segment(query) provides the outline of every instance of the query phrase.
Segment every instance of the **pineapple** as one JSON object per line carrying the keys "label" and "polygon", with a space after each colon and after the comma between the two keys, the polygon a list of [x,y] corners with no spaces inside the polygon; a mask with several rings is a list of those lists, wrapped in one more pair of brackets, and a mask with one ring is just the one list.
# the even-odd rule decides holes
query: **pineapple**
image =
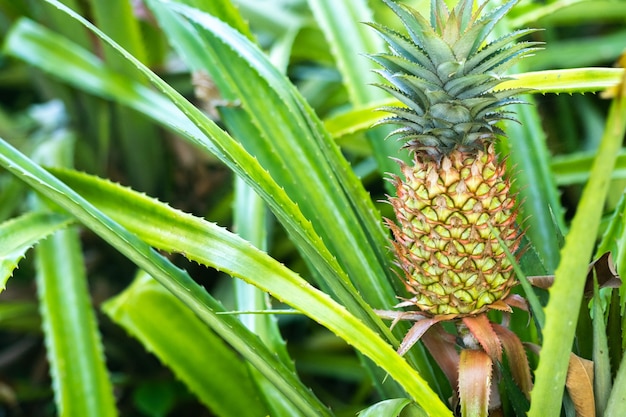
{"label": "pineapple", "polygon": [[404,106],[382,108],[394,115],[381,122],[400,125],[392,134],[398,136],[413,157],[412,165],[400,162],[402,177],[391,176],[398,195],[390,198],[398,223],[386,220],[394,236],[393,244],[406,288],[412,296],[397,306],[415,306],[430,317],[469,317],[492,309],[511,310],[504,301],[516,281],[513,269],[505,250],[516,253],[522,235],[516,223],[516,196],[506,175],[505,161],[499,158],[495,146],[498,136],[505,135],[496,123],[513,117],[503,107],[520,101],[513,97],[521,90],[496,90],[497,86],[504,80],[503,73],[518,59],[533,50],[534,42],[512,43],[533,30],[518,30],[492,42],[485,41],[497,21],[505,15],[518,0],[513,0],[481,16],[487,0],[473,12],[473,0],[461,0],[450,11],[443,0],[432,0],[430,22],[410,7],[383,0],[400,18],[408,32],[407,36],[378,24],[370,24],[389,45],[389,52],[370,56],[382,68],[376,71],[387,81],[378,85],[398,99]]}

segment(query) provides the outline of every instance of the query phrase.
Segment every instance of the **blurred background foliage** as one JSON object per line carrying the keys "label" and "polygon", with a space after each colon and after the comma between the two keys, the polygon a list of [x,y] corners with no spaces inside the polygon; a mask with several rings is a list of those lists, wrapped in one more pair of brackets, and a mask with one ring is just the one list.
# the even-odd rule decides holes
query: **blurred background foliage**
{"label": "blurred background foliage", "polygon": [[[202,154],[137,112],[72,87],[14,57],[2,54],[0,58],[0,137],[9,138],[12,144],[29,155],[51,138],[66,137],[74,142],[71,159],[75,168],[120,182],[180,209],[232,229],[235,177],[218,159]],[[214,416],[163,364],[101,311],[101,304],[127,288],[136,274],[133,264],[89,231],[81,230],[86,273],[119,409],[122,416]],[[322,119],[329,119],[351,108],[360,94],[364,105],[380,97],[371,85],[361,85],[362,91],[348,91],[323,31],[307,0],[232,0],[250,37],[256,39],[278,68],[285,72]],[[614,65],[626,45],[626,0],[562,1],[524,1],[514,9],[509,23],[514,27],[542,27],[536,38],[546,42],[546,47],[524,62],[524,71]],[[34,259],[23,259],[0,298],[0,416],[41,416],[56,415],[36,296]],[[177,55],[141,0],[65,0],[65,4],[89,19],[175,88],[217,120],[216,106],[233,105],[221,99],[210,78],[191,71]],[[302,381],[339,415],[352,415],[378,399],[371,380],[352,349],[344,341],[300,315],[278,315],[280,329]],[[602,136],[609,102],[594,94],[551,94],[535,97],[552,160],[551,171],[558,185],[566,222],[573,216],[591,160]],[[3,40],[19,19],[26,17],[71,40],[100,57],[106,66],[120,73],[137,76],[129,65],[83,27],[40,0],[0,0],[0,36]],[[384,216],[392,217],[390,206],[378,202],[385,198],[386,184],[363,131],[338,137],[340,146]],[[182,255],[170,255],[172,259],[226,306],[234,306],[231,278],[186,260]],[[27,188],[6,172],[0,171],[0,222],[28,209]],[[307,266],[281,228],[269,221],[267,251],[291,269],[308,277]],[[620,154],[606,209],[607,214],[619,204],[626,181],[626,154]],[[393,26],[397,24],[380,1],[368,1],[375,20]],[[591,342],[579,337],[577,350],[590,357]],[[523,340],[533,340],[531,329],[518,325]],[[419,10],[428,9],[428,1],[406,1]],[[615,370],[621,358],[616,354],[611,359]]]}

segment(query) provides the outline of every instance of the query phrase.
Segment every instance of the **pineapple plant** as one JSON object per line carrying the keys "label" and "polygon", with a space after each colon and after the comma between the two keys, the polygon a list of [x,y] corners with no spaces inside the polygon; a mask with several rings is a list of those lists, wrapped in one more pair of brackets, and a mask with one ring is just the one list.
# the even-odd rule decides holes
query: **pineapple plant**
{"label": "pineapple plant", "polygon": [[401,101],[405,106],[382,108],[394,114],[381,122],[400,125],[391,135],[396,135],[413,156],[413,165],[400,162],[403,178],[392,176],[398,196],[390,198],[398,222],[387,221],[395,240],[393,244],[407,289],[413,296],[401,305],[412,305],[431,315],[474,315],[492,308],[506,309],[504,302],[515,282],[512,265],[498,236],[511,254],[518,250],[521,234],[516,223],[516,196],[511,190],[510,179],[505,175],[506,163],[497,156],[495,142],[503,132],[496,124],[512,116],[501,108],[520,101],[514,97],[519,90],[493,91],[505,79],[502,73],[517,60],[532,51],[533,42],[509,44],[532,30],[517,31],[485,45],[486,39],[494,25],[516,2],[511,1],[481,17],[481,12],[487,3],[483,3],[475,13],[472,9],[473,1],[461,0],[451,12],[442,0],[433,0],[430,23],[415,10],[385,0],[406,26],[408,37],[380,25],[372,25],[389,45],[390,52],[371,57],[383,68],[377,71],[388,83],[378,85]]}
{"label": "pineapple plant", "polygon": [[[412,307],[418,310],[402,312],[378,311],[382,318],[416,321],[397,350],[402,355],[421,338],[442,367],[459,395],[453,402],[460,402],[463,415],[486,415],[487,410],[498,408],[498,396],[493,394],[491,384],[493,363],[502,361],[503,347],[510,358],[525,364],[511,371],[525,395],[531,390],[530,373],[520,340],[504,326],[491,322],[486,314],[491,308],[510,313],[512,305],[525,307],[522,298],[510,293],[516,281],[510,254],[519,253],[522,232],[517,222],[516,195],[506,174],[506,160],[498,156],[496,142],[505,133],[497,124],[505,119],[515,119],[505,107],[521,101],[515,97],[522,91],[497,89],[498,85],[506,79],[504,72],[519,59],[534,51],[536,42],[515,42],[533,29],[518,30],[493,41],[487,39],[496,24],[518,1],[513,0],[485,13],[486,0],[474,10],[473,0],[461,0],[450,10],[443,0],[432,0],[430,21],[408,6],[384,0],[400,19],[407,30],[406,35],[379,24],[371,25],[387,43],[390,52],[370,56],[380,67],[376,72],[386,81],[377,85],[400,101],[401,105],[383,107],[392,115],[381,121],[399,126],[390,134],[401,140],[412,156],[412,165],[400,161],[401,176],[390,176],[397,195],[389,198],[397,221],[386,219],[394,238],[392,243],[400,276],[410,296],[402,300],[396,307]],[[439,322],[451,320],[457,324],[457,332],[450,345],[444,348],[442,342],[450,341]],[[456,342],[461,346],[460,355],[456,349]],[[482,390],[472,391],[477,384]]]}

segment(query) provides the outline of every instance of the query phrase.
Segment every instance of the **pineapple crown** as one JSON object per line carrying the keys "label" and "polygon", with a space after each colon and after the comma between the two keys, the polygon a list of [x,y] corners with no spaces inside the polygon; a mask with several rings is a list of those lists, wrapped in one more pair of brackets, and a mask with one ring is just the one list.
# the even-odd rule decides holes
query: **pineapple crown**
{"label": "pineapple crown", "polygon": [[387,106],[380,109],[395,114],[379,122],[401,125],[389,135],[397,135],[411,151],[437,160],[455,150],[475,152],[505,133],[495,124],[504,119],[515,120],[509,111],[502,111],[502,107],[521,101],[512,97],[524,90],[519,89],[494,91],[495,87],[506,79],[501,75],[520,58],[535,50],[538,42],[512,42],[536,30],[530,29],[517,30],[489,43],[485,43],[494,26],[518,1],[512,0],[482,16],[486,0],[472,13],[473,0],[462,0],[450,11],[443,0],[431,0],[430,23],[420,13],[406,5],[400,5],[391,0],[383,0],[401,20],[407,31],[408,37],[382,25],[370,23],[389,46],[390,52],[369,56],[383,68],[376,70],[388,83],[374,84],[387,91],[406,106]]}

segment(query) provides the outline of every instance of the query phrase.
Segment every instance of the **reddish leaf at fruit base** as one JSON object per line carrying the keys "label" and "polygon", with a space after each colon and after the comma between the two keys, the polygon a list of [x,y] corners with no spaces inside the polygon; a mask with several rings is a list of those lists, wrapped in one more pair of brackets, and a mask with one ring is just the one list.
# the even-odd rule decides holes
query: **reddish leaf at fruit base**
{"label": "reddish leaf at fruit base", "polygon": [[510,330],[503,326],[494,323],[492,326],[499,339],[502,344],[508,360],[509,367],[514,380],[526,397],[530,399],[530,392],[532,388],[532,381],[530,369],[526,353],[520,339]]}
{"label": "reddish leaf at fruit base", "polygon": [[487,417],[489,408],[489,399],[491,390],[492,370],[492,361],[488,354],[481,350],[473,350],[465,349],[461,351],[459,367],[459,381],[458,385],[461,410],[462,416],[483,417]]}

